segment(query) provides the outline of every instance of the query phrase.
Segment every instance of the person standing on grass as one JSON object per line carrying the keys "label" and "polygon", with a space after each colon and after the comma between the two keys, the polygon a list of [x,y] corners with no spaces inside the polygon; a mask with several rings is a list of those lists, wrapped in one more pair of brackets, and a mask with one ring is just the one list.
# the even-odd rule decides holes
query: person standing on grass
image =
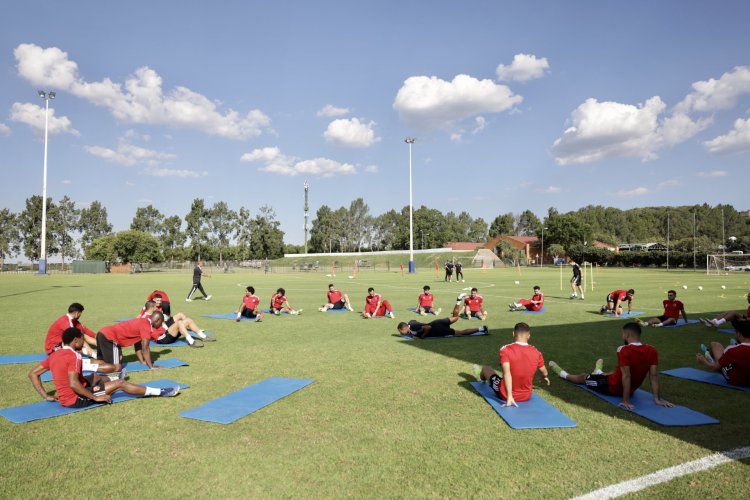
{"label": "person standing on grass", "polygon": [[531,333],[529,325],[525,323],[518,323],[514,326],[513,333],[514,343],[503,346],[499,352],[499,358],[502,369],[502,375],[497,374],[490,366],[473,365],[473,372],[478,380],[487,382],[498,397],[506,401],[503,406],[518,406],[516,402],[523,402],[528,400],[532,397],[534,375],[539,370],[545,383],[550,386],[548,372],[545,366],[543,355],[533,346],[528,343]]}
{"label": "person standing on grass", "polygon": [[260,298],[256,296],[254,287],[248,286],[246,288],[246,292],[238,309],[236,319],[237,322],[241,321],[242,316],[260,322],[262,319],[263,315],[259,307]]}
{"label": "person standing on grass", "polygon": [[487,318],[487,313],[483,306],[483,297],[478,294],[478,290],[476,287],[471,289],[470,294],[468,296],[464,293],[459,295],[464,301],[463,314],[468,319],[472,317],[475,317],[483,321]]}
{"label": "person standing on grass", "polygon": [[336,310],[340,310],[345,308],[350,311],[354,311],[349,300],[348,295],[343,293],[335,288],[333,283],[328,285],[327,299],[327,303],[320,308],[319,311],[324,312],[330,309]]}
{"label": "person standing on grass", "polygon": [[529,299],[519,299],[518,302],[509,304],[510,311],[526,310],[531,311],[537,311],[541,310],[544,304],[544,295],[541,291],[540,286],[533,286],[533,296]]}
{"label": "person standing on grass", "polygon": [[736,320],[731,323],[735,329],[735,339],[725,348],[718,342],[711,342],[708,350],[702,344],[701,349],[703,353],[695,356],[698,362],[714,371],[718,371],[730,385],[750,387],[750,321]]}
{"label": "person standing on grass", "polygon": [[430,286],[426,285],[423,288],[423,293],[418,296],[418,305],[416,309],[416,312],[421,315],[431,314],[435,315],[439,315],[441,311],[441,308],[436,309],[434,307],[434,296],[431,292]]}
{"label": "person standing on grass", "polygon": [[455,323],[459,318],[459,313],[463,298],[459,296],[456,301],[453,311],[450,317],[443,318],[434,320],[426,324],[411,319],[408,323],[400,322],[397,326],[397,330],[401,336],[407,336],[419,339],[423,339],[427,337],[462,336],[469,335],[479,332],[489,334],[488,328],[484,325],[479,328],[473,328],[457,331],[451,328],[451,325]]}
{"label": "person standing on grass", "polygon": [[95,356],[96,340],[96,333],[86,327],[79,321],[85,307],[79,303],[72,303],[69,307],[67,313],[59,318],[49,327],[44,344],[44,353],[50,354],[63,346],[62,335],[65,329],[70,328],[78,328],[84,335],[84,342],[83,349],[84,353],[93,357]]}
{"label": "person standing on grass", "polygon": [[278,316],[282,313],[287,313],[293,315],[297,315],[301,313],[303,309],[296,310],[291,306],[285,294],[284,288],[278,288],[276,292],[272,295],[270,303],[270,309],[271,313]]}
{"label": "person standing on grass", "polygon": [[140,348],[135,347],[138,359],[151,369],[155,368],[151,358],[149,343],[153,330],[160,330],[163,323],[163,314],[159,312],[153,312],[149,318],[137,318],[102,328],[97,334],[97,358],[101,359],[116,366],[115,372],[122,368],[121,362],[122,356],[121,348],[140,343]]}
{"label": "person standing on grass", "polygon": [[580,265],[572,259],[570,261],[573,271],[573,276],[570,281],[572,292],[570,299],[575,299],[580,292],[580,299],[584,301],[584,292],[582,286],[582,271]]}
{"label": "person standing on grass", "polygon": [[639,324],[644,327],[648,326],[659,327],[673,325],[677,324],[681,313],[686,324],[687,324],[688,320],[683,303],[676,299],[677,294],[675,290],[669,290],[667,293],[667,299],[663,301],[664,310],[664,314],[658,317],[650,319],[646,321],[639,321]]}
{"label": "person standing on grass", "polygon": [[626,300],[628,304],[628,313],[632,313],[632,302],[635,291],[633,288],[628,290],[616,290],[607,295],[605,305],[601,306],[600,310],[600,314],[604,314],[607,312],[611,312],[616,316],[620,316],[623,314],[622,305]]}
{"label": "person standing on grass", "polygon": [[458,259],[455,263],[456,282],[465,282],[464,276],[462,272],[462,265],[461,263]]}
{"label": "person standing on grass", "polygon": [[[705,326],[714,328],[718,327],[727,322],[740,321],[747,321],[750,317],[750,306],[749,306],[744,314],[736,311],[728,311],[723,313],[712,319],[700,318],[700,320]],[[750,305],[750,291],[746,296],[748,302]]]}
{"label": "person standing on grass", "polygon": [[192,301],[192,297],[196,290],[200,291],[204,297],[207,301],[211,299],[213,295],[207,295],[201,284],[201,279],[204,274],[206,277],[210,277],[210,274],[204,273],[202,267],[205,265],[205,262],[201,260],[196,265],[193,271],[193,284],[191,289],[186,299],[187,303]]}
{"label": "person standing on grass", "polygon": [[453,273],[454,265],[452,261],[448,260],[445,265],[445,281],[450,282],[452,282],[452,277]]}
{"label": "person standing on grass", "polygon": [[641,343],[641,326],[635,322],[628,322],[622,328],[622,336],[624,344],[617,349],[617,365],[614,371],[607,373],[603,372],[603,359],[597,359],[594,371],[590,374],[569,374],[553,361],[548,362],[551,369],[562,378],[577,384],[584,384],[591,389],[604,395],[623,396],[619,406],[632,411],[636,406],[630,402],[630,398],[641,385],[648,374],[655,403],[660,406],[673,407],[671,403],[660,398],[659,390],[658,361],[658,353],[653,346]]}
{"label": "person standing on grass", "polygon": [[[115,380],[94,373],[86,377],[83,376],[83,366],[80,351],[85,342],[83,338],[84,334],[76,328],[68,328],[63,333],[63,347],[56,351],[29,372],[28,376],[33,386],[44,400],[51,402],[57,400],[62,406],[70,408],[80,408],[99,403],[111,403],[111,394],[121,390],[128,394],[146,396],[176,396],[179,392],[180,386],[162,389],[132,384],[124,380],[127,370],[122,370],[119,377]],[[44,388],[40,376],[47,371],[51,371],[56,393],[56,397],[48,395]]]}
{"label": "person standing on grass", "polygon": [[391,318],[395,317],[391,306],[388,300],[382,298],[379,294],[375,293],[374,288],[370,287],[368,290],[368,294],[365,299],[365,308],[362,314],[363,318],[367,319],[371,319],[374,317],[381,317],[383,316]]}

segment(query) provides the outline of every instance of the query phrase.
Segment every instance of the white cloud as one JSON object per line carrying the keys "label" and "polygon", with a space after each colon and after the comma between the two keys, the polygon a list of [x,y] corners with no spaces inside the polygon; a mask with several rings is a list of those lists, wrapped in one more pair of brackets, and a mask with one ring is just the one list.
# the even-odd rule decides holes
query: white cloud
{"label": "white cloud", "polygon": [[[39,134],[44,134],[45,126],[45,108],[39,106],[31,103],[21,103],[17,102],[12,105],[9,120],[26,124]],[[63,116],[59,118],[55,116],[55,110],[49,107],[48,126],[48,131],[49,135],[53,135],[61,133],[69,133],[76,136],[80,135],[78,131],[72,127],[71,121],[67,117]]]}
{"label": "white cloud", "polygon": [[62,184],[66,185],[70,185],[74,182],[73,181],[69,179],[66,179],[62,181]]}
{"label": "white cloud", "polygon": [[142,172],[147,175],[157,177],[167,177],[190,178],[199,178],[208,175],[207,171],[197,172],[192,170],[180,169],[173,169],[158,167],[148,167]]}
{"label": "white cloud", "polygon": [[356,166],[346,163],[342,163],[326,158],[317,158],[309,160],[301,160],[296,157],[284,155],[277,147],[267,147],[265,148],[256,149],[249,153],[243,154],[240,160],[248,162],[260,162],[265,165],[258,169],[262,171],[286,176],[307,175],[312,175],[326,177],[331,177],[337,175],[341,175],[356,174]]}
{"label": "white cloud", "polygon": [[450,140],[455,143],[460,143],[463,139],[463,135],[464,131],[462,130],[458,132],[454,132],[450,134]]}
{"label": "white cloud", "polygon": [[743,94],[750,93],[750,67],[744,66],[737,66],[730,72],[725,73],[717,80],[712,78],[706,81],[699,81],[692,84],[693,92],[687,95],[676,107],[677,111],[684,112],[696,111],[705,112],[734,108],[738,97]]}
{"label": "white cloud", "polygon": [[138,68],[133,75],[122,83],[117,83],[108,78],[95,82],[87,82],[78,75],[78,64],[68,58],[67,53],[55,47],[43,48],[33,44],[19,44],[14,51],[19,74],[33,84],[67,91],[96,105],[106,107],[116,119],[130,123],[158,124],[170,127],[194,129],[206,133],[234,139],[245,139],[257,136],[270,126],[270,118],[259,110],[252,110],[243,115],[232,109],[221,111],[217,109],[217,103],[183,86],[178,86],[165,94],[162,88],[162,79],[155,71],[147,67]]}
{"label": "white cloud", "polygon": [[379,172],[379,169],[377,165],[368,165],[370,166],[365,167],[364,171],[367,173],[372,173],[374,174]]}
{"label": "white cloud", "polygon": [[554,194],[559,193],[562,191],[560,187],[554,186],[548,186],[548,187],[541,189],[540,192],[548,194]]}
{"label": "white cloud", "polygon": [[474,120],[475,124],[475,128],[472,130],[472,134],[476,134],[482,131],[486,126],[486,119],[482,116],[477,116]]}
{"label": "white cloud", "polygon": [[145,142],[149,142],[151,137],[147,134],[141,134],[137,132],[132,129],[128,129],[123,135],[125,138],[130,139],[142,140]]}
{"label": "white cloud", "polygon": [[316,113],[318,117],[332,117],[345,116],[350,112],[349,108],[340,108],[330,104],[327,105]]}
{"label": "white cloud", "polygon": [[379,142],[380,138],[376,137],[373,129],[375,122],[371,121],[368,123],[361,122],[357,117],[350,119],[338,119],[331,122],[323,135],[327,141],[340,146],[360,148],[364,148],[372,146],[375,142]]}
{"label": "white cloud", "polygon": [[549,68],[549,64],[546,58],[537,59],[535,55],[531,54],[516,54],[511,65],[507,66],[500,64],[496,70],[498,79],[504,81],[526,81],[542,77]]}
{"label": "white cloud", "polygon": [[408,126],[422,129],[441,128],[450,129],[458,121],[480,114],[494,113],[510,110],[524,99],[520,96],[514,94],[510,88],[487,79],[479,80],[468,75],[461,74],[454,77],[453,81],[446,81],[434,76],[415,76],[407,78],[397,94],[393,106],[399,113],[400,117]]}
{"label": "white cloud", "polygon": [[696,173],[697,177],[708,178],[726,177],[729,174],[725,171],[721,170],[717,170],[713,171],[701,171]]}
{"label": "white cloud", "polygon": [[0,135],[7,135],[11,134],[11,128],[6,125],[2,123],[0,123]]}
{"label": "white cloud", "polygon": [[176,155],[143,148],[128,143],[121,140],[116,150],[99,146],[84,146],[84,150],[93,155],[104,159],[111,162],[127,166],[131,166],[139,164],[156,165],[161,161],[175,159]]}
{"label": "white cloud", "polygon": [[134,187],[136,184],[135,183],[130,181],[126,181],[125,184],[126,186],[130,187]]}
{"label": "white cloud", "polygon": [[627,198],[645,195],[649,193],[648,189],[644,187],[638,187],[631,190],[622,190],[612,193],[613,195],[618,197]]}
{"label": "white cloud", "polygon": [[732,153],[750,150],[750,119],[737,119],[734,124],[734,129],[726,134],[714,138],[703,143],[708,150],[713,153]]}
{"label": "white cloud", "polygon": [[672,179],[661,182],[661,183],[658,184],[658,187],[661,188],[671,187],[675,187],[680,185],[680,182],[676,180]]}

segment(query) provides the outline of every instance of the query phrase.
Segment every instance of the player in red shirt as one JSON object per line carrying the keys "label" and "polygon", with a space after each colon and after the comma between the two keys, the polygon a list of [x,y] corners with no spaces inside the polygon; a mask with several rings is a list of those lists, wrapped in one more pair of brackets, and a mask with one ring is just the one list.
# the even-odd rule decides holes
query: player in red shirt
{"label": "player in red shirt", "polygon": [[400,335],[416,339],[423,339],[429,337],[462,336],[474,334],[480,332],[488,335],[489,331],[485,324],[480,327],[461,330],[455,330],[451,327],[459,318],[459,312],[462,306],[465,294],[461,294],[457,299],[453,310],[451,316],[434,320],[429,323],[422,323],[415,320],[411,320],[407,323],[402,321],[397,325],[397,329]]}
{"label": "player in red shirt", "polygon": [[165,315],[165,317],[171,317],[171,303],[169,297],[165,291],[159,290],[154,290],[146,299],[146,301],[153,301],[157,303],[157,309]]}
{"label": "player in red shirt", "polygon": [[319,309],[320,312],[325,312],[331,309],[339,310],[345,308],[351,311],[353,311],[347,294],[344,294],[335,288],[333,284],[328,284],[327,303],[320,308]]}
{"label": "player in red shirt", "polygon": [[[151,332],[151,338],[156,344],[163,345],[173,344],[180,336],[184,337],[189,346],[193,348],[199,348],[203,347],[203,342],[213,342],[217,340],[207,336],[203,329],[200,329],[194,321],[183,314],[179,313],[186,319],[173,321],[168,327],[166,321],[162,323],[161,327],[153,328]],[[150,319],[153,314],[158,311],[157,304],[153,301],[147,301],[144,306],[139,317],[142,318]],[[134,347],[140,360],[141,343],[135,343]],[[202,343],[196,343],[193,335],[199,339]]]}
{"label": "player in red shirt", "polygon": [[363,318],[367,319],[371,319],[374,317],[383,316],[391,318],[395,317],[391,306],[388,300],[382,298],[379,294],[375,293],[374,288],[370,287],[368,290],[368,294],[365,299],[366,303],[365,308],[362,314]]}
{"label": "player in red shirt", "polygon": [[[76,408],[86,407],[98,403],[108,403],[112,401],[110,395],[118,390],[122,390],[129,394],[155,396],[173,396],[179,393],[179,387],[160,389],[132,384],[124,380],[125,370],[121,372],[120,377],[114,380],[95,374],[83,377],[82,359],[80,350],[85,342],[83,338],[84,334],[76,328],[68,328],[63,333],[63,346],[30,371],[28,375],[34,387],[43,399],[47,401],[58,401],[62,406]],[[56,390],[56,398],[49,395],[45,390],[39,377],[47,371],[51,371],[54,385]]]}
{"label": "player in red shirt", "polygon": [[246,288],[246,292],[238,309],[236,319],[237,322],[241,321],[242,317],[253,319],[258,322],[262,320],[263,315],[259,307],[260,298],[256,296],[254,287],[248,286]]}
{"label": "player in red shirt", "polygon": [[283,288],[279,288],[271,297],[270,308],[271,313],[278,315],[282,313],[288,313],[292,315],[297,315],[301,313],[303,309],[296,310],[291,306],[285,294],[285,290]]}
{"label": "player in red shirt", "polygon": [[688,320],[682,301],[676,300],[677,294],[675,290],[669,290],[667,293],[667,299],[663,301],[664,310],[664,314],[658,317],[650,319],[646,321],[639,321],[640,326],[646,326],[661,327],[676,324],[678,321],[681,313],[686,324]]}
{"label": "player in red shirt", "polygon": [[544,296],[539,286],[533,286],[533,296],[529,299],[519,299],[518,302],[509,304],[510,311],[526,310],[533,311],[537,311],[541,310],[544,304]]}
{"label": "player in red shirt", "polygon": [[735,320],[731,323],[735,329],[735,343],[724,348],[719,342],[710,342],[710,355],[698,354],[696,358],[698,362],[715,371],[719,371],[730,385],[750,387],[750,321]]}
{"label": "player in red shirt", "polygon": [[484,321],[487,317],[487,313],[483,306],[483,297],[478,294],[478,288],[472,288],[468,297],[464,294],[458,295],[465,297],[464,299],[463,316],[467,318],[472,317],[476,317],[479,319]]}
{"label": "player in red shirt", "polygon": [[607,312],[612,312],[615,316],[619,316],[623,314],[622,305],[624,301],[628,301],[628,313],[632,313],[632,302],[635,291],[633,288],[628,290],[616,290],[607,295],[606,299],[606,305],[603,305],[600,309],[600,314],[604,314]]}
{"label": "player in red shirt", "polygon": [[144,363],[150,368],[155,368],[151,359],[149,344],[152,334],[152,330],[160,330],[163,323],[163,314],[159,312],[153,312],[149,318],[137,318],[102,328],[97,334],[97,343],[98,347],[97,358],[102,359],[106,362],[116,365],[116,372],[121,369],[122,348],[140,343],[140,349],[136,347],[136,353],[140,361]]}
{"label": "player in red shirt", "polygon": [[68,313],[60,317],[49,327],[44,344],[44,352],[50,354],[58,348],[62,348],[62,334],[65,329],[73,327],[79,329],[85,334],[83,350],[86,355],[94,356],[94,350],[91,348],[96,348],[96,333],[83,325],[79,320],[84,310],[84,306],[79,303],[72,303],[68,309]]}
{"label": "player in red shirt", "polygon": [[[750,317],[750,306],[749,306],[744,314],[736,311],[728,311],[721,314],[713,319],[700,318],[700,321],[706,326],[715,328],[727,322],[748,320]],[[746,296],[748,302],[750,305],[750,291]]]}
{"label": "player in red shirt", "polygon": [[514,343],[503,346],[499,352],[500,364],[502,368],[502,376],[497,374],[490,366],[473,365],[473,370],[476,377],[482,381],[487,381],[497,396],[505,401],[504,406],[519,406],[515,403],[530,400],[532,393],[533,378],[538,368],[541,373],[544,381],[550,386],[549,378],[542,354],[533,346],[528,343],[531,333],[529,325],[525,323],[518,323],[514,326],[513,333]]}
{"label": "player in red shirt", "polygon": [[659,393],[658,362],[658,353],[653,346],[641,343],[641,326],[635,322],[628,322],[622,328],[622,337],[625,344],[617,348],[617,366],[614,371],[607,373],[602,372],[603,359],[597,360],[594,372],[590,374],[570,374],[560,368],[554,361],[550,361],[549,366],[562,378],[577,384],[584,384],[588,387],[603,394],[622,396],[622,401],[618,405],[632,411],[635,407],[630,401],[630,397],[640,386],[648,374],[655,403],[661,406],[672,407],[672,404],[660,398]]}
{"label": "player in red shirt", "polygon": [[431,288],[426,284],[423,288],[423,293],[418,296],[418,305],[416,309],[416,312],[421,315],[431,314],[438,315],[442,312],[440,308],[436,309],[434,307],[434,296],[431,292]]}

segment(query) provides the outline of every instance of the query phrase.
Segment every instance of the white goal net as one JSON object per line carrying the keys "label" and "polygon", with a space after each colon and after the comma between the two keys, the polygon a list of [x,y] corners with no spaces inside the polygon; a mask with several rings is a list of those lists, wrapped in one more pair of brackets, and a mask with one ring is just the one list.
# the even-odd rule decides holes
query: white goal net
{"label": "white goal net", "polygon": [[740,271],[750,271],[750,254],[733,254],[729,254],[707,255],[707,261],[706,268],[707,274],[723,274],[727,272]]}

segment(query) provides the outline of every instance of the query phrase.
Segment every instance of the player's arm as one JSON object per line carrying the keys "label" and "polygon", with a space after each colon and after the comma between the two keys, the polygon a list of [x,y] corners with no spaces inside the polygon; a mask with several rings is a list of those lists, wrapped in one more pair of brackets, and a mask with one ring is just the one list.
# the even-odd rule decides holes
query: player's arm
{"label": "player's arm", "polygon": [[512,388],[512,378],[509,360],[502,363],[503,378],[503,383],[505,386],[507,397],[506,402],[503,406],[509,407],[510,406],[518,406],[513,397]]}
{"label": "player's arm", "polygon": [[151,356],[150,351],[150,337],[149,339],[145,339],[141,341],[142,346],[140,351],[142,354],[142,358],[143,358],[142,362],[146,364],[150,368],[148,369],[152,369],[159,368],[154,366]]}
{"label": "player's arm", "polygon": [[685,310],[683,305],[681,308],[681,313],[686,324],[688,323],[688,318]]}
{"label": "player's arm", "polygon": [[628,299],[628,313],[631,313],[632,311],[632,297]]}
{"label": "player's arm", "polygon": [[658,369],[658,365],[651,365],[649,371],[651,385],[654,401],[658,405],[668,407],[673,407],[673,404],[665,400],[659,398],[659,384]]}
{"label": "player's arm", "polygon": [[32,384],[35,389],[44,400],[49,401],[54,401],[57,399],[55,397],[48,395],[44,388],[40,378],[41,375],[48,370],[41,365],[43,364],[39,364],[28,373],[28,376]]}
{"label": "player's arm", "polygon": [[428,336],[429,332],[430,332],[432,327],[429,325],[424,325],[422,328],[420,333],[415,336],[416,337],[420,339],[423,339]]}
{"label": "player's arm", "polygon": [[631,382],[631,374],[629,365],[624,365],[620,367],[622,376],[623,398],[622,402],[618,405],[630,410],[636,408],[629,400],[630,396]]}
{"label": "player's arm", "polygon": [[543,364],[538,368],[542,376],[542,378],[546,383],[549,387],[550,381],[548,371],[545,365]]}
{"label": "player's arm", "polygon": [[613,310],[615,316],[619,316],[618,311],[621,306],[621,301],[618,297],[618,299],[616,299],[615,304]]}
{"label": "player's arm", "polygon": [[105,394],[98,396],[95,395],[81,384],[78,375],[77,371],[68,371],[68,382],[71,389],[78,395],[85,398],[93,400],[97,402],[111,402],[111,399],[109,395]]}

